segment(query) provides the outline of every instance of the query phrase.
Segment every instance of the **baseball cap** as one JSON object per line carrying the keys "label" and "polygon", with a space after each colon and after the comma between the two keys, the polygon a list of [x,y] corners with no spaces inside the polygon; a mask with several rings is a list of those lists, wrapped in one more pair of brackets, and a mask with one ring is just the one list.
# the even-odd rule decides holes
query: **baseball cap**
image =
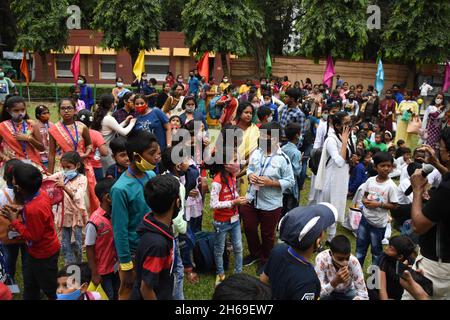
{"label": "baseball cap", "polygon": [[337,209],[329,203],[323,203],[306,207],[299,207],[295,208],[286,214],[280,222],[279,227],[280,233],[280,237],[283,241],[292,246],[298,248],[309,248],[320,235],[325,230],[336,222],[338,215]]}

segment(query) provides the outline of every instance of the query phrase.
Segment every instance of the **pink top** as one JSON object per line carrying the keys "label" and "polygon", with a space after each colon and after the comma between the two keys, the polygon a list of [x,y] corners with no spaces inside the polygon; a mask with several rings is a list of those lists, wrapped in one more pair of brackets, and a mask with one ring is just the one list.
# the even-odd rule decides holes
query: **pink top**
{"label": "pink top", "polygon": [[84,109],[86,109],[86,106],[84,101],[79,99],[78,100],[76,104],[76,112],[78,112]]}

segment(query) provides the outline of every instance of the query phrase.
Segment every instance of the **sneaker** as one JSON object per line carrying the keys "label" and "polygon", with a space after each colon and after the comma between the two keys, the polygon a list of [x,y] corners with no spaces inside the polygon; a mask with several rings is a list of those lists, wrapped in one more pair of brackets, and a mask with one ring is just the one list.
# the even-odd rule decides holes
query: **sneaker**
{"label": "sneaker", "polygon": [[223,275],[217,275],[216,278],[215,285],[216,287],[222,282],[225,280],[225,274],[221,274]]}
{"label": "sneaker", "polygon": [[264,263],[260,263],[257,269],[257,276],[260,276],[264,271],[266,264]]}
{"label": "sneaker", "polygon": [[243,266],[248,266],[252,265],[257,262],[261,259],[257,258],[254,257],[250,255],[246,257],[243,260]]}

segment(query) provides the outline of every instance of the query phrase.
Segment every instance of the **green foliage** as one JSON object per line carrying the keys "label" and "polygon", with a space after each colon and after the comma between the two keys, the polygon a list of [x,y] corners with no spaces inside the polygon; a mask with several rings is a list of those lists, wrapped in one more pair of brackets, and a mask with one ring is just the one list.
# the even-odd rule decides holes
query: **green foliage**
{"label": "green foliage", "polygon": [[162,18],[164,22],[164,31],[178,31],[182,30],[181,19],[181,14],[186,0],[166,0],[162,2]]}
{"label": "green foliage", "polygon": [[386,25],[386,29],[382,29],[383,33],[381,46],[387,59],[410,63],[437,63],[446,61],[450,56],[450,1],[446,0],[436,0],[432,1],[420,0],[397,0],[392,3],[390,15]]}
{"label": "green foliage", "polygon": [[193,52],[202,52],[209,51],[229,53],[240,55],[245,55],[249,53],[249,49],[255,36],[259,40],[265,30],[264,20],[260,12],[254,8],[252,0],[188,0],[182,13],[182,22],[183,30],[186,36],[186,43]]}
{"label": "green foliage", "polygon": [[339,1],[331,0],[309,0],[302,1],[300,10],[303,14],[300,19],[296,21],[296,29],[300,34],[300,51],[297,53],[317,60],[326,56],[332,53],[333,58],[350,58],[353,60],[361,60],[364,55],[364,49],[368,41],[366,22],[367,18],[366,13],[366,9],[369,4],[368,0],[343,0]]}
{"label": "green foliage", "polygon": [[53,50],[62,51],[66,45],[68,37],[68,30],[66,26],[66,20],[68,16],[66,12],[68,5],[68,0],[62,0],[55,1],[49,0],[42,0],[38,1],[30,0],[11,0],[11,9],[15,16],[17,23],[18,35],[17,39],[16,50],[20,50],[25,47],[27,50],[42,53],[47,53]]}
{"label": "green foliage", "polygon": [[148,0],[131,1],[115,0],[98,0],[94,12],[92,24],[92,28],[102,31],[104,35],[101,46],[119,51],[123,47],[132,55],[133,63],[141,49],[150,50],[159,47],[159,32],[163,26],[160,1]]}

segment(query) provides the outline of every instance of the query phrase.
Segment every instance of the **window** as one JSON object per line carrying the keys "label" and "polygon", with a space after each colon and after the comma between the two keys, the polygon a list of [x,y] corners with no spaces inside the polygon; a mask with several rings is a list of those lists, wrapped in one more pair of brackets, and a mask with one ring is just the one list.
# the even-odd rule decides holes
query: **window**
{"label": "window", "polygon": [[153,56],[146,56],[145,59],[145,70],[148,75],[149,78],[154,78],[158,81],[165,81],[166,76],[168,71],[169,71],[169,57]]}
{"label": "window", "polygon": [[116,77],[116,57],[114,56],[101,56],[100,67],[100,79],[115,79]]}
{"label": "window", "polygon": [[72,57],[69,55],[57,55],[56,58],[56,77],[59,78],[71,78],[73,77],[72,73],[70,69]]}

